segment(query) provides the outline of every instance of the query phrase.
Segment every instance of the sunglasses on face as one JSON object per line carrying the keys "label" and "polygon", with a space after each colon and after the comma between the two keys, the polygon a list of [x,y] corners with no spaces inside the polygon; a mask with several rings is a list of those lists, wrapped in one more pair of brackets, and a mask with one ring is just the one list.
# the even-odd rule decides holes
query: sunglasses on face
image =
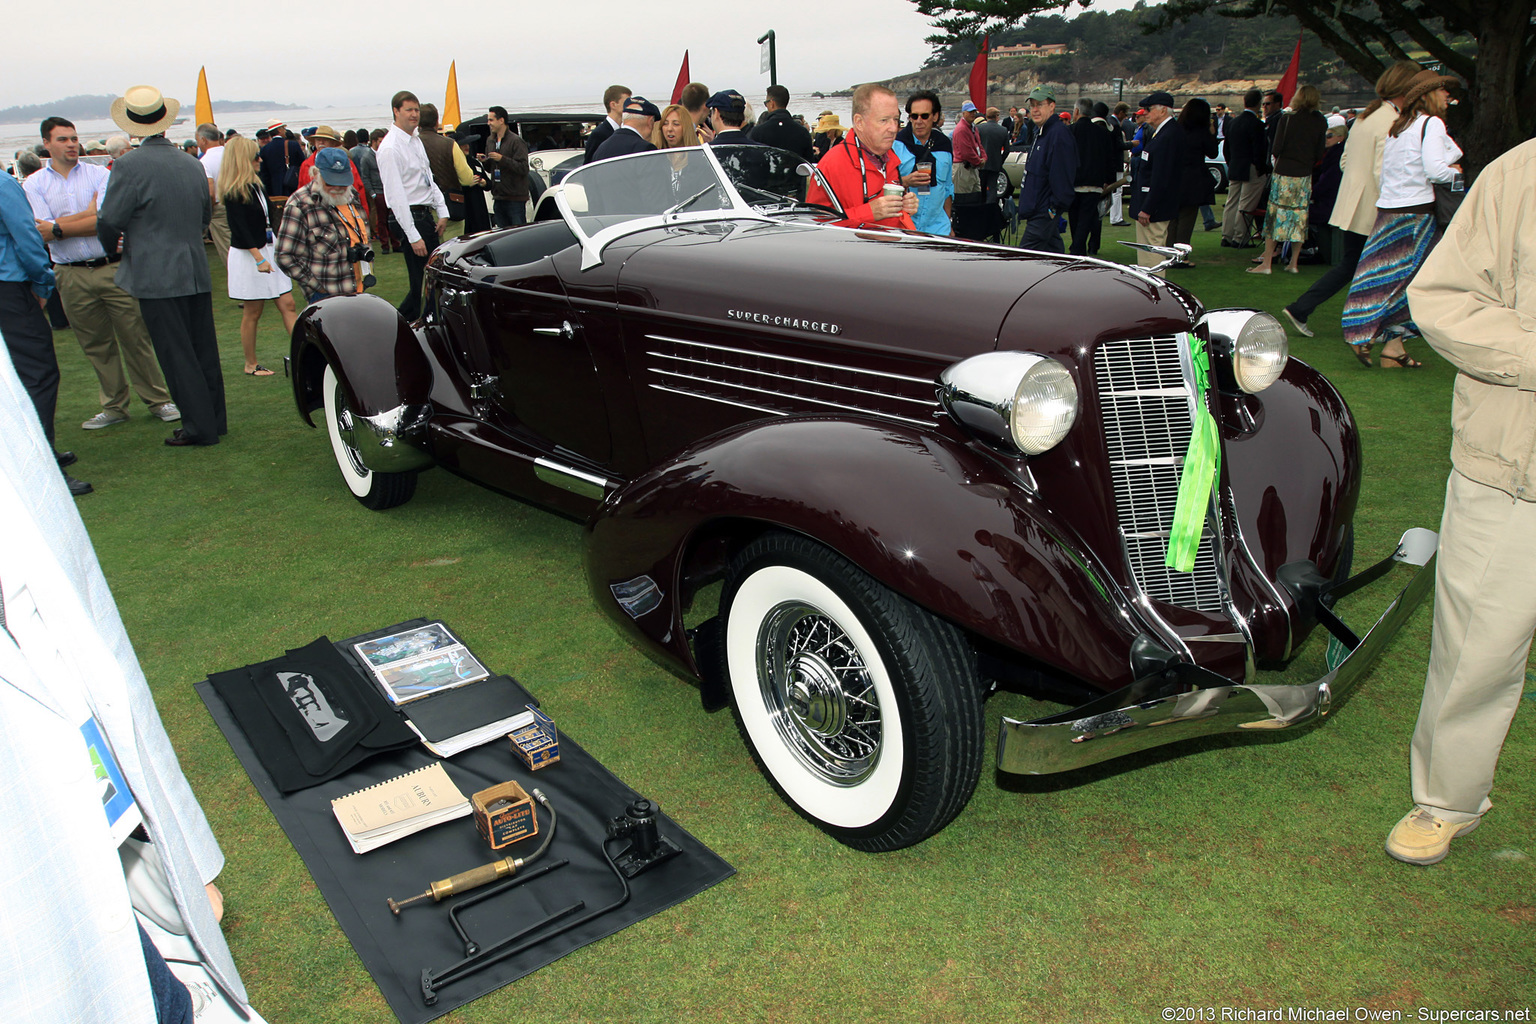
{"label": "sunglasses on face", "polygon": [[928,120],[933,117],[933,113],[909,113],[909,119],[916,120]]}

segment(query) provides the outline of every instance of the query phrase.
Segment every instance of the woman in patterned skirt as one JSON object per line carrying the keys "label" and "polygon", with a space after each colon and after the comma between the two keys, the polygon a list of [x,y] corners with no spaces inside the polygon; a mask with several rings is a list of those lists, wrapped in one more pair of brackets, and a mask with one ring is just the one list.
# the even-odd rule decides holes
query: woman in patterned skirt
{"label": "woman in patterned skirt", "polygon": [[1373,344],[1384,341],[1380,364],[1384,368],[1417,368],[1423,364],[1406,354],[1402,335],[1418,333],[1412,324],[1405,290],[1432,248],[1435,231],[1433,183],[1450,183],[1459,172],[1460,148],[1449,138],[1442,117],[1450,100],[1447,88],[1458,80],[1425,70],[1414,77],[1385,142],[1377,219],[1366,243],[1344,309],[1342,324],[1345,341],[1354,347],[1356,358],[1368,368]]}
{"label": "woman in patterned skirt", "polygon": [[1288,272],[1297,274],[1300,254],[1307,232],[1313,170],[1325,153],[1328,128],[1326,119],[1319,109],[1321,98],[1316,87],[1305,85],[1296,90],[1289,111],[1282,117],[1272,149],[1273,171],[1265,224],[1265,249],[1256,266],[1249,269],[1249,273],[1268,275],[1276,252],[1281,243],[1292,242]]}

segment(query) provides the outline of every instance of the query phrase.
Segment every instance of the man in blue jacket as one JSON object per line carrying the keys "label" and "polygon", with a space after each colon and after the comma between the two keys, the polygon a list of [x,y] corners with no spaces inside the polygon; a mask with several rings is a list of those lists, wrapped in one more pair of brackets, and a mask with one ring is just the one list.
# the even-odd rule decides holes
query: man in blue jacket
{"label": "man in blue jacket", "polygon": [[952,234],[952,204],[954,192],[952,176],[953,154],[951,142],[936,126],[942,112],[938,94],[930,90],[921,90],[911,95],[905,104],[909,122],[897,135],[892,148],[900,163],[901,183],[917,195],[919,206],[912,218],[917,229],[935,235],[948,236]]}
{"label": "man in blue jacket", "polygon": [[[1177,219],[1180,206],[1180,186],[1183,157],[1183,132],[1171,116],[1174,99],[1167,91],[1157,91],[1144,98],[1141,104],[1147,111],[1146,129],[1140,153],[1132,158],[1140,162],[1140,172],[1137,176],[1137,242],[1161,246],[1169,243],[1171,224]],[[1154,253],[1138,252],[1138,264],[1147,267],[1163,261]]]}
{"label": "man in blue jacket", "polygon": [[1019,217],[1028,220],[1019,247],[1045,252],[1065,253],[1059,227],[1059,218],[1069,210],[1074,198],[1074,183],[1078,162],[1076,142],[1069,127],[1056,116],[1055,92],[1048,86],[1039,84],[1029,95],[1029,120],[1037,127],[1037,135],[1028,156],[1018,201]]}

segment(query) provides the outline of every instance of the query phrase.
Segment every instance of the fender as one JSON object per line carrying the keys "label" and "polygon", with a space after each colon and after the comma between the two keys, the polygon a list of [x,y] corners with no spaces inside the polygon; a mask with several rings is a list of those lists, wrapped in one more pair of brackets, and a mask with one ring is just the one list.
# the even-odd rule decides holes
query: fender
{"label": "fender", "polygon": [[[1237,536],[1228,539],[1246,549],[1246,558],[1231,557],[1234,577],[1246,562],[1246,589],[1258,602],[1249,612],[1258,659],[1276,662],[1285,661],[1311,631],[1317,620],[1275,583],[1283,566],[1309,562],[1326,578],[1334,577],[1357,502],[1362,478],[1360,437],[1353,416],[1337,390],[1316,370],[1293,357],[1278,381],[1256,396],[1222,396],[1224,474],[1230,492]],[[1260,628],[1266,617],[1273,627]]]}
{"label": "fender", "polygon": [[311,426],[316,426],[310,413],[323,406],[322,381],[326,364],[332,365],[354,415],[370,418],[391,415],[402,409],[424,409],[428,405],[433,376],[422,340],[389,302],[374,294],[328,298],[307,307],[295,324],[291,345],[294,395],[300,416]]}
{"label": "fender", "polygon": [[595,601],[638,646],[683,675],[700,676],[684,631],[684,568],[689,546],[723,519],[800,532],[842,553],[887,586],[971,632],[1067,672],[1100,690],[1118,690],[1131,676],[1131,647],[1141,633],[1158,634],[1144,622],[1072,529],[995,462],[967,446],[919,427],[801,418],[749,423],[701,442],[612,492],[587,525],[586,570]]}

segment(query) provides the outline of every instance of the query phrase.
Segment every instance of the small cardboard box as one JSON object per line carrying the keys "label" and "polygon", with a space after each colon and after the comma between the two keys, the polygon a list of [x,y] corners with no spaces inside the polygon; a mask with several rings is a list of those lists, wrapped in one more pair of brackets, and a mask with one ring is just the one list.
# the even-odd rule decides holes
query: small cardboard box
{"label": "small cardboard box", "polygon": [[470,797],[477,829],[493,849],[500,849],[537,834],[538,827],[532,799],[516,781],[508,781],[475,793]]}
{"label": "small cardboard box", "polygon": [[558,734],[554,723],[537,708],[529,704],[528,708],[534,717],[534,721],[510,734],[511,749],[530,770],[536,770],[559,761]]}

